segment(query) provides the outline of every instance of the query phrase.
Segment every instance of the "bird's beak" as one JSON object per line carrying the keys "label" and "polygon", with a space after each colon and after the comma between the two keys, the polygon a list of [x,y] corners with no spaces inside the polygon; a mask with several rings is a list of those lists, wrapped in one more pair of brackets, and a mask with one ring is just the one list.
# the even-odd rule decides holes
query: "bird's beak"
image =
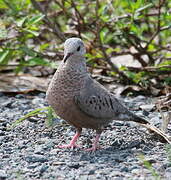
{"label": "bird's beak", "polygon": [[64,63],[65,63],[68,58],[72,55],[74,54],[72,53],[67,53],[66,56],[65,55],[63,59]]}

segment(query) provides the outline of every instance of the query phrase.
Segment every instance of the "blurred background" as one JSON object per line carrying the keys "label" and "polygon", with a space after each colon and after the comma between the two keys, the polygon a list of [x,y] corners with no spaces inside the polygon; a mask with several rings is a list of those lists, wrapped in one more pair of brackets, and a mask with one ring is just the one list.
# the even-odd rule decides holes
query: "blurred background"
{"label": "blurred background", "polygon": [[63,44],[65,40],[70,37],[81,37],[85,43],[87,50],[86,58],[89,70],[95,78],[116,94],[121,95],[128,95],[141,94],[158,96],[163,95],[170,91],[171,79],[171,1],[163,0],[137,0],[135,1],[127,0],[64,0],[0,0],[0,92],[22,92],[26,93],[32,91],[46,91],[48,85],[48,81],[55,71],[63,57]]}

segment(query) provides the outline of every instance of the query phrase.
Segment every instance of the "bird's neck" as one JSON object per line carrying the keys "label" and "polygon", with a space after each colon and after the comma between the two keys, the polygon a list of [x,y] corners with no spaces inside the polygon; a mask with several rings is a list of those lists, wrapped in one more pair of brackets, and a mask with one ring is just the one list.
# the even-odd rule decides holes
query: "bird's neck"
{"label": "bird's neck", "polygon": [[86,73],[87,73],[87,69],[85,59],[84,57],[79,57],[80,56],[76,57],[71,57],[68,59],[67,60],[65,63],[63,60],[61,65],[63,70],[68,71],[74,71],[76,73],[81,73],[79,74]]}

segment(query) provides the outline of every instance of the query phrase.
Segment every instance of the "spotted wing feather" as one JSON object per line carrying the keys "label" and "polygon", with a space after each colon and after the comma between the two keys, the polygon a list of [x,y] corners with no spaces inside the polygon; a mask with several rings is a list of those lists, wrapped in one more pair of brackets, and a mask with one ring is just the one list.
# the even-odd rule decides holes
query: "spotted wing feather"
{"label": "spotted wing feather", "polygon": [[79,109],[90,116],[95,117],[93,118],[112,119],[120,119],[122,113],[123,114],[124,112],[128,113],[126,108],[120,103],[118,99],[115,98],[113,94],[112,94],[108,91],[101,85],[97,82],[91,79],[88,79],[85,86],[80,92],[80,94],[75,96],[75,102]]}

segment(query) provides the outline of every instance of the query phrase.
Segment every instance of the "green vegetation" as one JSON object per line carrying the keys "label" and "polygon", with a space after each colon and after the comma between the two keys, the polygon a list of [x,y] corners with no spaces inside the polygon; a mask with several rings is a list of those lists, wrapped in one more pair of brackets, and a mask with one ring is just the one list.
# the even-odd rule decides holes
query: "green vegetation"
{"label": "green vegetation", "polygon": [[[150,173],[151,173],[155,180],[159,180],[164,178],[160,175],[160,174],[153,166],[151,162],[145,159],[144,154],[143,156],[142,154],[138,156],[139,160],[141,161],[143,166],[147,169],[148,169]],[[170,167],[171,164],[171,148],[170,144],[167,144],[165,147],[166,154],[168,158],[168,163]]]}
{"label": "green vegetation", "polygon": [[48,117],[47,120],[47,125],[50,126],[52,125],[51,121],[52,122],[53,115],[52,114],[52,108],[50,107],[46,107],[44,108],[38,108],[28,113],[24,116],[12,123],[10,127],[9,126],[9,130],[14,128],[22,122],[27,119],[31,117],[36,117],[38,115],[44,114]]}
{"label": "green vegetation", "polygon": [[[171,49],[170,45],[171,39],[171,14],[170,10],[171,6],[171,1],[161,0],[139,0],[135,1],[125,0],[113,0],[109,1],[95,0],[91,1],[80,0],[76,1],[72,0],[49,1],[43,0],[38,1],[34,0],[0,0],[0,12],[1,16],[0,23],[0,68],[1,70],[11,65],[16,66],[15,70],[16,74],[22,71],[23,67],[34,66],[38,65],[55,67],[51,60],[62,58],[62,47],[61,45],[66,38],[74,36],[80,37],[85,41],[87,48],[87,62],[91,68],[102,68],[105,75],[112,76],[118,76],[125,83],[134,83],[145,87],[152,86],[156,86],[156,82],[162,86],[164,84],[171,84],[171,79],[169,75],[171,72]],[[120,55],[125,55],[130,54],[134,59],[140,63],[141,67],[123,67],[118,68],[111,60],[111,58]]]}
{"label": "green vegetation", "polygon": [[154,169],[152,165],[147,159],[146,161],[143,155],[140,155],[139,158],[142,162],[145,168],[147,168],[154,178],[156,180],[160,180],[161,178],[157,171],[156,172],[155,167]]}

